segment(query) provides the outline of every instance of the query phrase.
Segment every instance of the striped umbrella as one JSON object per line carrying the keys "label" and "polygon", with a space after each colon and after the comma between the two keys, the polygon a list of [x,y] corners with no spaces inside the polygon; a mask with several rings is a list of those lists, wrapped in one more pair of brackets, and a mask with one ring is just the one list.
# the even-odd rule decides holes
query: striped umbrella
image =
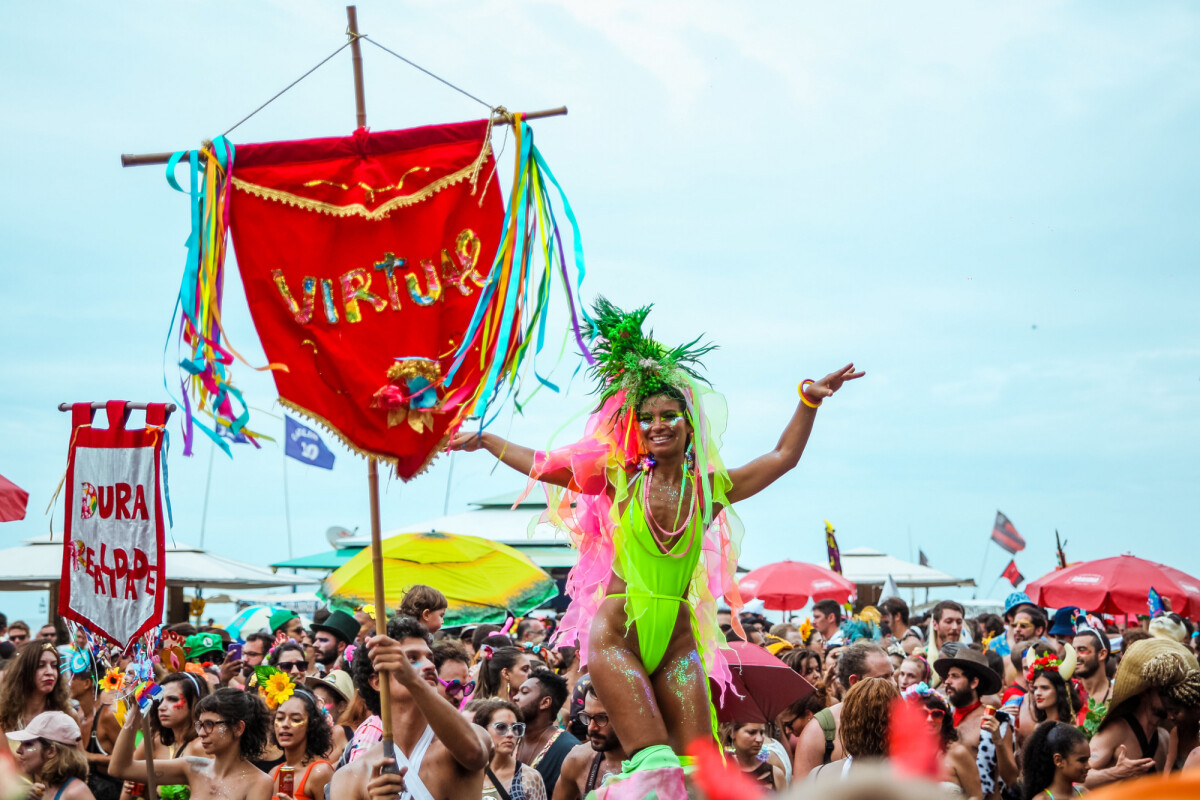
{"label": "striped umbrella", "polygon": [[[395,609],[408,589],[417,584],[430,585],[445,594],[449,604],[444,625],[451,627],[469,624],[503,622],[508,614],[519,616],[545,603],[557,595],[557,586],[553,579],[523,554],[509,546],[482,538],[435,531],[401,534],[382,541],[384,599],[389,609]],[[335,598],[359,605],[374,602],[371,550],[363,550],[324,580],[319,594],[329,599]]]}

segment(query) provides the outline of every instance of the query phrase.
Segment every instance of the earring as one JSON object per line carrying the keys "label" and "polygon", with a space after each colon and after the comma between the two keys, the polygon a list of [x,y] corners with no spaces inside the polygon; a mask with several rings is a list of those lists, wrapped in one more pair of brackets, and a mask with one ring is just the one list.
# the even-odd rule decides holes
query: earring
{"label": "earring", "polygon": [[690,471],[695,468],[695,457],[693,443],[689,440],[685,455],[686,468]]}

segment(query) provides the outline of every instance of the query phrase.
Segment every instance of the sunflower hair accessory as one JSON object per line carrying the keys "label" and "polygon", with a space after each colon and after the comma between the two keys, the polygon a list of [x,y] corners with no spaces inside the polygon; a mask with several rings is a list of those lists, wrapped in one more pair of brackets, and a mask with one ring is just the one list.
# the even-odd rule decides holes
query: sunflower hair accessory
{"label": "sunflower hair accessory", "polygon": [[256,687],[260,695],[271,710],[276,709],[294,694],[296,687],[288,674],[275,667],[267,665],[261,665],[255,668],[249,685]]}
{"label": "sunflower hair accessory", "polygon": [[124,675],[119,668],[114,667],[107,670],[99,685],[101,690],[105,692],[119,692],[124,686]]}

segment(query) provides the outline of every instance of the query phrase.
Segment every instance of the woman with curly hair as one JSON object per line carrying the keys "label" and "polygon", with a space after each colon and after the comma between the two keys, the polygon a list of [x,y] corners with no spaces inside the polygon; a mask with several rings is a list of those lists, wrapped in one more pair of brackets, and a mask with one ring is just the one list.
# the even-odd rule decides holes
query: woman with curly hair
{"label": "woman with curly hair", "polygon": [[81,732],[77,722],[69,715],[55,710],[36,715],[24,729],[6,733],[12,743],[19,743],[16,751],[17,761],[23,773],[33,784],[32,797],[60,800],[95,800],[95,795],[87,788],[88,764],[84,753],[79,746]]}
{"label": "woman with curly hair", "polygon": [[16,657],[4,671],[3,681],[0,685],[0,730],[7,732],[22,730],[35,716],[47,711],[59,711],[70,715],[71,710],[68,683],[60,673],[60,656],[54,645],[49,642],[37,640],[23,644]]}
{"label": "woman with curly hair", "polygon": [[[270,740],[284,752],[285,762],[271,770],[270,775],[276,786],[276,795],[283,800],[323,800],[326,786],[332,779],[334,768],[325,757],[333,746],[333,731],[330,721],[311,692],[298,686],[290,698],[281,704],[275,711]],[[286,781],[281,777],[291,770],[293,778],[291,791],[287,791]]]}
{"label": "woman with curly hair", "polygon": [[937,737],[941,768],[941,779],[944,786],[955,789],[965,798],[982,798],[981,784],[975,754],[958,741],[958,736],[953,723],[953,715],[946,700],[921,683],[903,694],[906,701],[914,704],[924,711],[929,728]]}
{"label": "woman with curly hair", "polygon": [[[1081,724],[1086,716],[1086,703],[1082,700],[1076,684],[1061,674],[1059,661],[1052,656],[1046,656],[1039,660],[1027,673],[1030,689],[1025,701],[1031,701],[1031,711],[1035,722],[1039,724],[1048,721],[1058,721],[1074,725]],[[1028,727],[1017,724],[1017,744],[1023,747],[1032,734]]]}
{"label": "woman with curly hair", "polygon": [[[271,800],[274,784],[269,776],[255,768],[250,760],[260,753],[267,743],[270,715],[258,694],[230,688],[222,688],[201,700],[197,707],[196,729],[206,758],[186,757],[154,762],[156,779],[162,783],[185,784],[195,797],[220,797],[229,800]],[[134,762],[132,758],[135,733],[141,725],[142,715],[138,704],[133,704],[123,726],[112,755],[110,771],[128,779],[145,782],[148,776],[145,762]]]}
{"label": "woman with curly hair", "polygon": [[[155,762],[188,756],[203,757],[204,753],[195,729],[196,711],[199,701],[211,693],[207,681],[189,672],[169,673],[159,684],[162,691],[155,700],[153,712],[150,717]],[[159,796],[165,800],[187,800],[187,785],[158,785]],[[145,762],[146,744],[144,740],[137,745],[133,755],[135,762]],[[142,794],[132,794],[134,782],[126,781],[123,799],[142,800]]]}
{"label": "woman with curly hair", "polygon": [[821,783],[841,781],[846,775],[855,761],[881,760],[887,756],[888,732],[892,704],[901,694],[890,677],[862,679],[855,683],[845,695],[838,732],[846,757],[817,767],[809,774],[809,780]]}
{"label": "woman with curly hair", "polygon": [[1063,722],[1050,720],[1040,723],[1029,738],[1024,748],[1021,787],[1023,800],[1064,800],[1080,793],[1074,786],[1083,784],[1089,771],[1090,748],[1086,737],[1076,726]]}

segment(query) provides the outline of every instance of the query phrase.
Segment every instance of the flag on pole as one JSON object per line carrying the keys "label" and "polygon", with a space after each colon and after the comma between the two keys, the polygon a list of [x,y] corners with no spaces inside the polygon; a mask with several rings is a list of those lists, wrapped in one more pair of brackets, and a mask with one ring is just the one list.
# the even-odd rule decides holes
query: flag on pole
{"label": "flag on pole", "polygon": [[895,581],[893,576],[889,573],[881,592],[880,597],[880,601],[891,597],[900,598],[899,588]]}
{"label": "flag on pole", "polygon": [[289,416],[285,415],[286,425],[286,431],[285,454],[304,463],[325,469],[333,469],[335,457],[315,431],[295,421]]}
{"label": "flag on pole", "polygon": [[1151,586],[1148,593],[1148,602],[1149,614],[1151,618],[1156,617],[1165,613],[1165,608],[1160,594]]}
{"label": "flag on pole", "polygon": [[929,567],[929,562],[927,557],[922,550],[918,549],[919,563],[920,566]]}
{"label": "flag on pole", "polygon": [[1010,520],[1002,512],[998,511],[991,536],[992,540],[1011,554],[1015,554],[1025,549],[1026,543]]}
{"label": "flag on pole", "polygon": [[1013,558],[1002,573],[1002,577],[1008,579],[1014,588],[1021,584],[1025,579],[1018,569]]}
{"label": "flag on pole", "polygon": [[1064,548],[1065,544],[1061,539],[1059,533],[1056,528],[1056,551],[1058,562],[1058,569],[1065,569],[1067,566],[1067,562]]}
{"label": "flag on pole", "polygon": [[840,559],[840,551],[835,536],[835,530],[829,521],[825,519],[826,543],[830,569],[842,575],[842,567]]}

